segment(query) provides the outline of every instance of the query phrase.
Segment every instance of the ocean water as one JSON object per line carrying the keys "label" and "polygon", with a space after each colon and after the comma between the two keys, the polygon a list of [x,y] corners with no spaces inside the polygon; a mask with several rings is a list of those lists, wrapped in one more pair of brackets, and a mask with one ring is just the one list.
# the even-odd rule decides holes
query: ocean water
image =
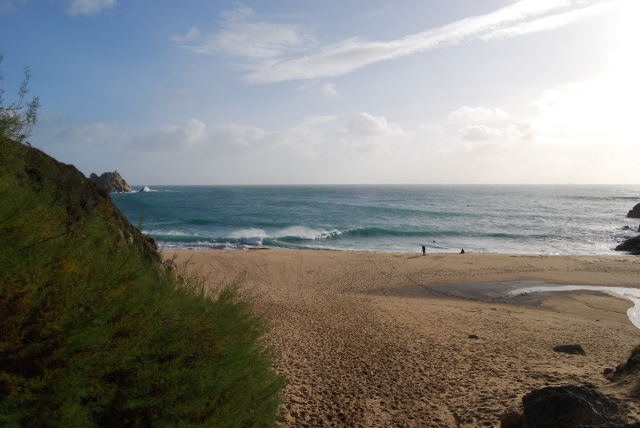
{"label": "ocean water", "polygon": [[462,247],[468,252],[550,254],[614,254],[613,247],[622,240],[637,234],[639,219],[626,219],[626,212],[640,201],[640,186],[498,186],[476,185],[460,186],[427,185],[423,186],[149,186],[151,191],[125,194],[112,194],[112,198],[132,223],[157,240],[163,249],[184,248],[243,249],[264,247],[277,248],[418,252],[423,244],[429,252],[458,252]]}

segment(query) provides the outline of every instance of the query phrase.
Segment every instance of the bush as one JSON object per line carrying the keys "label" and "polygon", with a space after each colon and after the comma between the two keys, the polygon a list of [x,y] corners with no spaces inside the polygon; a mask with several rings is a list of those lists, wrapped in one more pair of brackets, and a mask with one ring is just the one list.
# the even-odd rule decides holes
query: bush
{"label": "bush", "polygon": [[[37,110],[40,105],[38,97],[33,97],[28,103],[25,99],[29,92],[29,84],[31,77],[31,72],[29,68],[25,66],[24,71],[24,79],[18,89],[18,97],[16,101],[6,104],[4,98],[4,89],[0,88],[0,133],[12,140],[19,142],[24,142],[30,133],[37,120]],[[0,54],[0,64],[3,58]],[[3,77],[0,72],[0,81]]]}
{"label": "bush", "polygon": [[127,222],[110,200],[71,166],[60,164],[41,152],[0,136],[0,205],[0,426],[219,426],[274,426],[283,380],[272,371],[273,352],[263,343],[264,325],[238,296],[235,286],[222,289],[214,296],[207,296],[197,281],[181,279],[163,269],[149,241]]}

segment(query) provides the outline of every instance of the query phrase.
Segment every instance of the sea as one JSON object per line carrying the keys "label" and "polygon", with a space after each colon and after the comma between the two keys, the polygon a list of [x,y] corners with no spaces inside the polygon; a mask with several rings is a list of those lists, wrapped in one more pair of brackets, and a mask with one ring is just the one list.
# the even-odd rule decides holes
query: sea
{"label": "sea", "polygon": [[142,192],[111,195],[112,199],[133,224],[155,239],[162,250],[194,249],[243,250],[261,248],[380,251],[385,252],[420,252],[423,244],[428,253],[461,252],[537,254],[619,254],[612,249],[622,240],[637,235],[640,220],[626,218],[626,214],[640,199],[640,185],[593,186],[581,185],[413,185],[266,186],[145,186]]}

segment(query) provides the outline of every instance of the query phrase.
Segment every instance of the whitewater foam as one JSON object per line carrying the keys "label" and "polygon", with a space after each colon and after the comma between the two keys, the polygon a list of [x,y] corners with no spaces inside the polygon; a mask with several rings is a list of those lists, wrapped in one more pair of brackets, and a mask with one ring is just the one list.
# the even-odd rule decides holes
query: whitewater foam
{"label": "whitewater foam", "polygon": [[323,230],[315,229],[303,226],[290,226],[285,228],[269,232],[265,231],[264,229],[254,228],[243,229],[232,232],[228,237],[232,239],[243,240],[258,239],[263,240],[267,238],[296,238],[304,240],[318,240],[327,239],[339,235],[341,232],[337,230]]}

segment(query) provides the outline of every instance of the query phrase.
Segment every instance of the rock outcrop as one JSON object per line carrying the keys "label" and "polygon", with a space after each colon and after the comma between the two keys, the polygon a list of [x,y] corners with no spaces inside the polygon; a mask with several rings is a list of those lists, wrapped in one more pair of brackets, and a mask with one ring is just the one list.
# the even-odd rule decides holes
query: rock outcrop
{"label": "rock outcrop", "polygon": [[638,203],[627,213],[627,217],[630,218],[640,218],[640,203]]}
{"label": "rock outcrop", "polygon": [[556,387],[547,387],[535,390],[522,398],[524,411],[522,421],[525,428],[573,428],[579,426],[608,427],[617,427],[626,426],[627,418],[625,410],[617,403],[590,386],[567,385]]}
{"label": "rock outcrop", "polygon": [[99,188],[108,193],[121,193],[132,192],[133,190],[120,174],[116,171],[112,172],[106,172],[99,176],[93,172],[90,176],[89,179],[95,183]]}
{"label": "rock outcrop", "polygon": [[617,366],[615,370],[611,375],[611,380],[616,381],[631,375],[640,376],[640,345],[637,345],[632,351],[630,356],[626,362]]}
{"label": "rock outcrop", "polygon": [[640,255],[640,235],[626,240],[614,248],[617,251],[627,251],[634,255]]}

